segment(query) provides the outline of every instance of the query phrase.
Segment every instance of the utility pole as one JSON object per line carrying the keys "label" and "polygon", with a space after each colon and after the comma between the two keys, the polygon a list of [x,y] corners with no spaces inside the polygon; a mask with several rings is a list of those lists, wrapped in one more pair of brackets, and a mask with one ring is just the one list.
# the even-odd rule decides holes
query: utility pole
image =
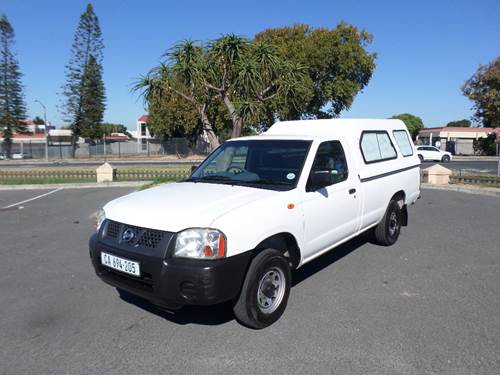
{"label": "utility pole", "polygon": [[500,134],[497,133],[496,146],[498,163],[497,166],[497,176],[500,176]]}
{"label": "utility pole", "polygon": [[103,137],[103,141],[104,153],[104,160],[107,161],[107,157],[106,144],[106,136],[104,133]]}
{"label": "utility pole", "polygon": [[44,124],[45,142],[45,159],[47,163],[48,161],[48,135],[47,126],[46,109],[45,105],[40,101],[37,99],[36,98],[35,102],[39,103],[42,107],[44,111]]}

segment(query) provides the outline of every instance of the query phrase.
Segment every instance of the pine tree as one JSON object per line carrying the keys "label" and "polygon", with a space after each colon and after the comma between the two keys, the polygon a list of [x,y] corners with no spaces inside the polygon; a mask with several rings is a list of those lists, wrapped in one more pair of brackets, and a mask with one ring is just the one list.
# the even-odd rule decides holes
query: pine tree
{"label": "pine tree", "polygon": [[80,136],[86,136],[92,138],[96,135],[95,131],[101,123],[105,107],[105,93],[102,78],[103,41],[98,19],[91,4],[88,4],[85,12],[81,15],[72,46],[70,60],[66,68],[66,83],[63,87],[64,104],[62,113],[66,122],[70,123],[70,128],[73,132],[72,138],[73,156],[75,155],[78,140]]}
{"label": "pine tree", "polygon": [[7,157],[10,158],[12,146],[12,137],[15,132],[21,132],[25,129],[22,121],[25,117],[26,108],[24,100],[23,89],[21,82],[21,75],[18,62],[12,50],[14,43],[14,31],[6,16],[2,15],[0,19],[0,114],[0,130],[3,134],[4,142],[3,146],[7,154]]}
{"label": "pine tree", "polygon": [[81,114],[82,136],[91,139],[99,138],[103,135],[101,127],[102,119],[103,119],[105,94],[102,76],[102,68],[96,61],[93,55],[90,55],[88,62],[84,70],[81,103]]}

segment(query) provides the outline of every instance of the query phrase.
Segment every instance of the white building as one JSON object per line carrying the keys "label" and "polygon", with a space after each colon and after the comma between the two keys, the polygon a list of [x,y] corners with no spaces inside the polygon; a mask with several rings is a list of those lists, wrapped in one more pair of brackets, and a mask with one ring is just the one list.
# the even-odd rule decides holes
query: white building
{"label": "white building", "polygon": [[32,119],[27,119],[23,121],[23,122],[25,126],[25,130],[32,133],[44,133],[45,131],[45,125],[36,125]]}
{"label": "white building", "polygon": [[425,128],[420,130],[416,138],[419,144],[433,145],[443,150],[449,151],[458,155],[474,155],[473,145],[473,141],[485,137],[496,130],[493,128],[479,128],[457,127],[437,127],[435,128]]}
{"label": "white building", "polygon": [[132,133],[136,137],[139,151],[146,151],[148,146],[148,140],[155,139],[151,134],[148,127],[147,123],[149,119],[149,115],[144,114],[137,119],[136,131]]}

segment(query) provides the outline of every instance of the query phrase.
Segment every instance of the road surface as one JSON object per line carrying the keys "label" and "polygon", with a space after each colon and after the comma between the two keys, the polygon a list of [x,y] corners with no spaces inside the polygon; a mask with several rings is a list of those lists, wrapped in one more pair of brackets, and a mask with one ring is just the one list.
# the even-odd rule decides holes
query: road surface
{"label": "road surface", "polygon": [[229,304],[200,308],[185,308],[172,316],[137,298],[121,299],[116,290],[100,281],[90,265],[87,242],[92,231],[94,210],[111,199],[129,192],[129,188],[78,190],[0,191],[0,312],[0,373],[9,374],[287,374],[497,374],[500,367],[500,254],[498,242],[500,199],[454,192],[423,190],[422,197],[409,211],[409,228],[404,228],[398,243],[391,247],[374,246],[364,237],[352,240],[293,273],[293,286],[287,310],[278,322],[265,330],[256,331],[245,328],[235,321]]}

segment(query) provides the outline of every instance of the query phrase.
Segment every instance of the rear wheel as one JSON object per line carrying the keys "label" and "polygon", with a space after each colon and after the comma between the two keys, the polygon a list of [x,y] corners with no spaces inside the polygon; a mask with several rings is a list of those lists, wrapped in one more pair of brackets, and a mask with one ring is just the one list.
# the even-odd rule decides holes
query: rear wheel
{"label": "rear wheel", "polygon": [[450,156],[448,155],[444,155],[441,160],[442,162],[446,163],[450,161]]}
{"label": "rear wheel", "polygon": [[283,313],[286,307],[290,291],[291,279],[291,271],[287,260],[280,251],[272,249],[266,249],[259,253],[252,261],[248,270],[240,295],[234,305],[233,310],[236,317],[239,322],[251,328],[260,329],[267,327],[277,321]]}
{"label": "rear wheel", "polygon": [[402,211],[398,202],[394,200],[391,200],[384,216],[380,223],[377,226],[374,233],[376,242],[380,245],[386,246],[390,246],[394,244],[397,240],[399,236],[401,228],[402,222]]}

